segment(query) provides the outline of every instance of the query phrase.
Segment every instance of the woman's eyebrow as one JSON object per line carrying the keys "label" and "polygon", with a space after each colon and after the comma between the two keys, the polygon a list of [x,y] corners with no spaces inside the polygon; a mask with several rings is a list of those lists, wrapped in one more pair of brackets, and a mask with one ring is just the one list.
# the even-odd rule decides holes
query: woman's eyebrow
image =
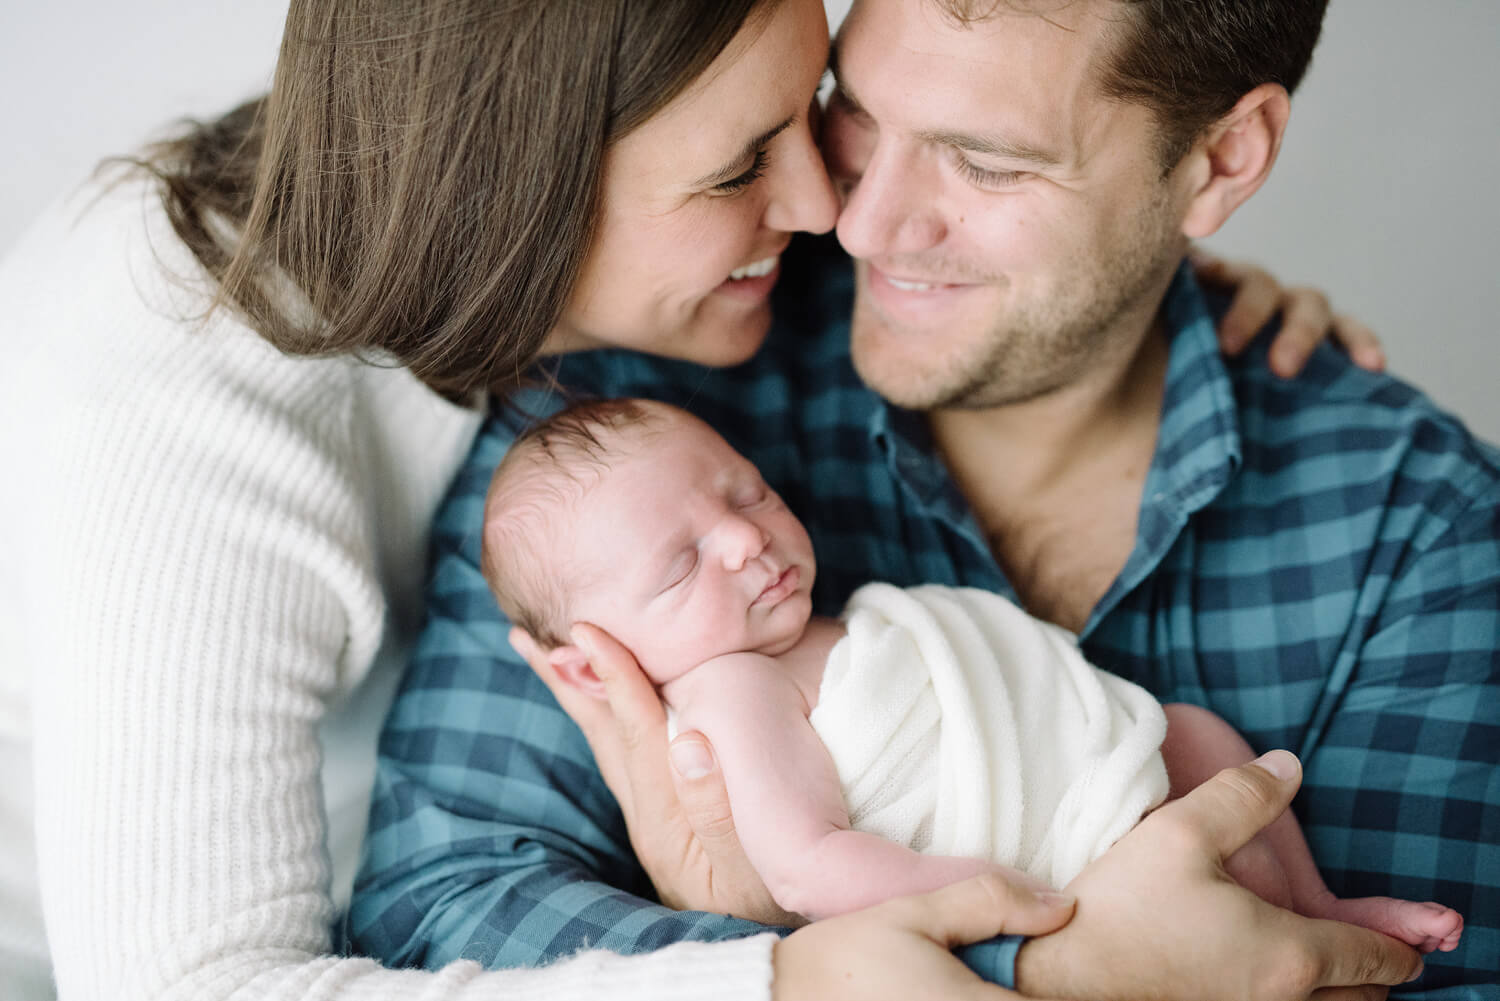
{"label": "woman's eyebrow", "polygon": [[694,186],[699,187],[714,186],[732,180],[743,172],[743,164],[795,121],[797,115],[793,115],[750,140],[723,166],[694,182]]}

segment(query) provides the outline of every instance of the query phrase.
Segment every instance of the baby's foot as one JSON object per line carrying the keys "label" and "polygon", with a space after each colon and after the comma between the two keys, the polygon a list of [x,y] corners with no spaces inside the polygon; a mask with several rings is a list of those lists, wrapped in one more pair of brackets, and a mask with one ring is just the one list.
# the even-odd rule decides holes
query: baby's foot
{"label": "baby's foot", "polygon": [[1401,940],[1424,953],[1435,951],[1450,952],[1456,948],[1463,928],[1463,918],[1457,911],[1433,902],[1416,902],[1384,897],[1368,897],[1343,900],[1334,898],[1318,908],[1319,912],[1312,916],[1342,921],[1363,926]]}

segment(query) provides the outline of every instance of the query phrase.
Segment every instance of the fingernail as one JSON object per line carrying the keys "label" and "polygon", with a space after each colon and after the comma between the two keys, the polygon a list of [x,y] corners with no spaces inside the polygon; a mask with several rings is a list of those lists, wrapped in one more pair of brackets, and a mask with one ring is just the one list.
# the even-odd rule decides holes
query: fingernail
{"label": "fingernail", "polygon": [[680,776],[686,779],[697,779],[712,773],[714,765],[712,753],[704,742],[696,740],[681,740],[670,745],[669,754],[674,768]]}
{"label": "fingernail", "polygon": [[1273,750],[1262,755],[1252,763],[1266,771],[1279,780],[1284,781],[1293,777],[1297,770],[1296,757],[1286,750]]}
{"label": "fingernail", "polygon": [[586,632],[575,625],[569,629],[569,636],[574,645],[578,646],[587,657],[597,672],[598,668],[596,661],[595,651]]}
{"label": "fingernail", "polygon": [[1074,906],[1076,899],[1073,895],[1054,891],[1045,891],[1037,894],[1037,899],[1044,905],[1061,908]]}

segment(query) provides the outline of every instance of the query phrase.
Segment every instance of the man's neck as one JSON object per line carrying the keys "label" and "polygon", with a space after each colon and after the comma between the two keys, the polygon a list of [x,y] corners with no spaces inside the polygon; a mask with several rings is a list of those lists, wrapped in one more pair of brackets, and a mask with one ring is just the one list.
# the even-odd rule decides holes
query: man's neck
{"label": "man's neck", "polygon": [[1169,347],[1159,320],[1148,325],[1118,359],[1106,360],[1064,389],[1020,403],[981,410],[939,410],[928,415],[935,441],[958,486],[979,518],[993,553],[1029,611],[1078,632],[1132,550],[1142,490],[1154,453]]}

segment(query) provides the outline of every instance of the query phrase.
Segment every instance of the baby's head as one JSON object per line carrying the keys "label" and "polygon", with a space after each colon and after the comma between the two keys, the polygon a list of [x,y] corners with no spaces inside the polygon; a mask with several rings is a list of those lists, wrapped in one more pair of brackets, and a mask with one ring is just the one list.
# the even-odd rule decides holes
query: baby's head
{"label": "baby's head", "polygon": [[753,651],[774,655],[789,649],[801,636],[810,615],[815,563],[807,531],[751,465],[701,420],[677,408],[651,401],[626,399],[584,403],[563,411],[520,436],[494,474],[485,505],[482,568],[501,608],[546,651],[562,675],[580,687],[598,691],[586,658],[567,637],[573,622],[587,622],[607,632],[630,650],[658,686],[723,653]]}

